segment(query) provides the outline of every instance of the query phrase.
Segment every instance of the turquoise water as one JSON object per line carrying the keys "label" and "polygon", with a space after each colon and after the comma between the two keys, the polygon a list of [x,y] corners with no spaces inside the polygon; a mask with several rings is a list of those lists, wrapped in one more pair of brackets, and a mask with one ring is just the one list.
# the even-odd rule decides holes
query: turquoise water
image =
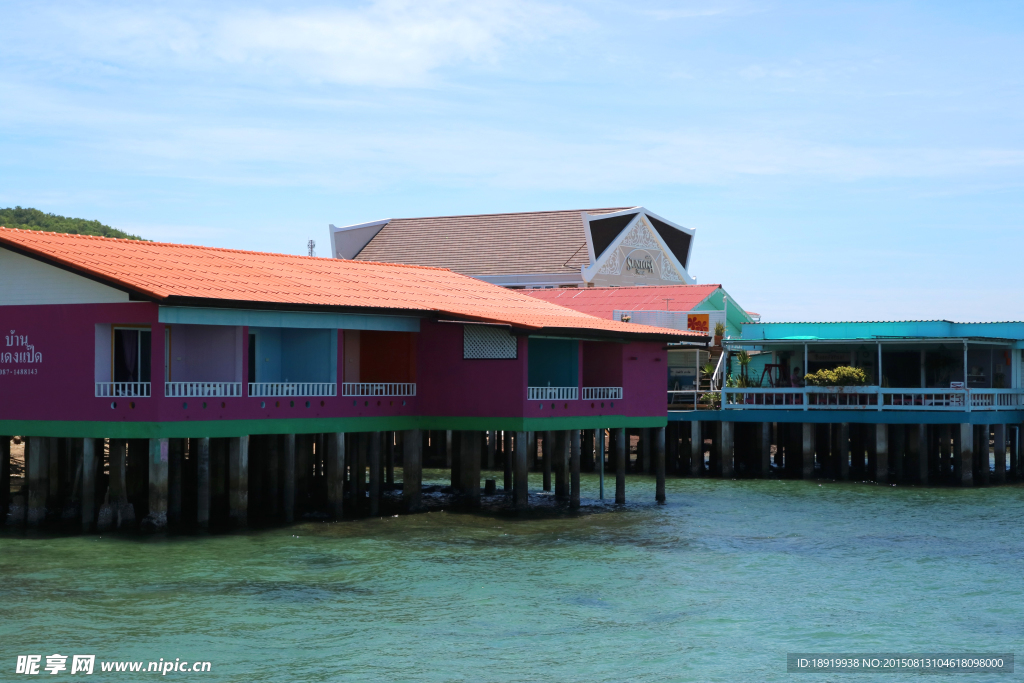
{"label": "turquoise water", "polygon": [[[219,681],[744,681],[864,679],[862,674],[786,674],[786,652],[1024,652],[1024,488],[940,489],[783,481],[668,480],[668,505],[654,506],[653,479],[629,477],[630,506],[539,520],[440,512],[373,520],[299,524],[294,527],[226,536],[162,538],[0,536],[0,680],[13,680],[17,654],[96,654],[99,660],[208,659],[214,668],[207,674],[168,673],[167,678]],[[154,673],[91,676],[91,680],[154,680]],[[969,680],[1021,680],[1022,662],[1012,676],[971,674]],[[583,495],[596,497],[596,477],[583,475]],[[877,674],[887,680],[910,680],[912,674]]]}

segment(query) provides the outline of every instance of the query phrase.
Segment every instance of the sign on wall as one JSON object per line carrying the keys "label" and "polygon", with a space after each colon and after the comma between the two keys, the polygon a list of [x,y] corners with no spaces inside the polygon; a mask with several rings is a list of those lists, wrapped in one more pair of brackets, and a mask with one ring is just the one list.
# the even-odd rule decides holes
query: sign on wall
{"label": "sign on wall", "polygon": [[0,353],[0,375],[38,375],[38,370],[34,365],[42,364],[42,353],[36,350],[34,345],[30,343],[27,335],[20,335],[14,330],[10,330],[10,334],[5,336],[6,347]]}
{"label": "sign on wall", "polygon": [[687,315],[687,330],[708,333],[710,330],[709,323],[710,318],[709,314],[694,314],[692,313]]}

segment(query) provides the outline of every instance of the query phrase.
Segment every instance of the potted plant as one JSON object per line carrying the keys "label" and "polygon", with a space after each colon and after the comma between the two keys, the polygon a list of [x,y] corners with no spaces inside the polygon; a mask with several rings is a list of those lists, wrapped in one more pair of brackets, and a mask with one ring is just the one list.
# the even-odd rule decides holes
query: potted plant
{"label": "potted plant", "polygon": [[721,322],[716,322],[714,329],[714,333],[713,346],[720,347],[724,336],[726,331],[725,325]]}

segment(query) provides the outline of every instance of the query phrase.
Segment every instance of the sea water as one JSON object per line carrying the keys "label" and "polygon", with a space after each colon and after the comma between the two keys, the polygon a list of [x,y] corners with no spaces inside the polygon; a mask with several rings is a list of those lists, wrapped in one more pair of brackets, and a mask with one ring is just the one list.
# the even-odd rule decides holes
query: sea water
{"label": "sea water", "polygon": [[[214,681],[711,681],[846,680],[863,674],[786,674],[786,652],[1024,652],[1024,486],[958,489],[793,481],[668,480],[666,505],[654,505],[654,479],[630,475],[625,508],[591,502],[580,513],[516,516],[443,512],[342,522],[306,521],[289,527],[225,535],[153,537],[98,535],[68,537],[0,534],[0,680],[26,680],[14,673],[17,655],[68,655],[68,674],[73,654],[95,654],[98,661],[210,661],[209,673],[170,672],[163,678]],[[154,680],[158,673],[100,673],[98,662],[92,681]],[[597,477],[584,474],[583,498],[597,498]],[[970,680],[1021,680],[1017,675],[971,674]],[[918,673],[881,674],[885,680],[918,680]],[[427,471],[424,478],[440,483],[447,472]],[[539,475],[531,475],[531,488],[540,489]]]}

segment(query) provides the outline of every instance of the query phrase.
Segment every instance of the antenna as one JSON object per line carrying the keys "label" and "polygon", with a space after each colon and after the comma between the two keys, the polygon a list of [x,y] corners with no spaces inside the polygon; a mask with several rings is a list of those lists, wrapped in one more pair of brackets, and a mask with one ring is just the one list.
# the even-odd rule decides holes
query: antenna
{"label": "antenna", "polygon": [[308,250],[308,256],[312,257],[316,256],[315,251],[316,244],[315,240],[309,240],[307,244]]}

